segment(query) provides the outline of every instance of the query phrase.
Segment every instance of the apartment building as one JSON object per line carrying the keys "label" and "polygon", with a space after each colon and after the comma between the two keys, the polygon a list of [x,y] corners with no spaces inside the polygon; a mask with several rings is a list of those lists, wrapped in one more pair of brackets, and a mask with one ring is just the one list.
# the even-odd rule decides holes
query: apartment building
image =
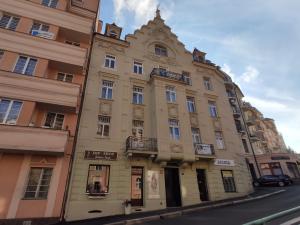
{"label": "apartment building", "polygon": [[205,53],[195,49],[193,53],[189,52],[165,23],[157,9],[155,18],[134,32],[121,39],[122,28],[114,24],[107,24],[104,33],[95,34],[87,83],[79,129],[65,217],[67,221],[131,213],[191,205],[210,200],[217,200],[246,195],[252,191],[251,178],[244,156],[244,150],[240,135],[236,129],[233,114],[224,83],[226,74],[204,57]]}
{"label": "apartment building", "polygon": [[[246,155],[253,178],[259,176],[259,174],[264,175],[275,175],[286,174],[293,178],[300,178],[300,174],[298,166],[300,162],[296,154],[288,149],[285,144],[282,135],[278,131],[275,124],[274,120],[270,118],[264,118],[263,114],[256,108],[247,102],[242,102],[242,108],[244,113],[245,119],[250,136],[250,139],[252,146],[255,155],[251,154]],[[257,163],[254,161],[257,161],[258,166],[253,166]]]}
{"label": "apartment building", "polygon": [[95,24],[97,17],[99,0],[0,0],[0,188],[0,223],[10,224],[46,224],[57,220],[61,215],[73,146],[76,133],[76,126],[87,69],[89,52]]}

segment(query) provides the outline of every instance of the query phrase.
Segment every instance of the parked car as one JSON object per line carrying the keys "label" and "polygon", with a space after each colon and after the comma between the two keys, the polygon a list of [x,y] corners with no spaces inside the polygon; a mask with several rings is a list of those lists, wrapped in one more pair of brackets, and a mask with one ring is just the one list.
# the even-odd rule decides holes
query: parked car
{"label": "parked car", "polygon": [[254,187],[264,186],[273,185],[277,185],[281,187],[287,185],[289,185],[293,183],[292,179],[287,175],[264,175],[252,182]]}

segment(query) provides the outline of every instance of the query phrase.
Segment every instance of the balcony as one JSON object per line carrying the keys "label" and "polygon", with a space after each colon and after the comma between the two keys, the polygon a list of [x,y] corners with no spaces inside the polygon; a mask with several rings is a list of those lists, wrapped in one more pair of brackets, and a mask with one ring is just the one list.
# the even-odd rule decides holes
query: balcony
{"label": "balcony", "polygon": [[260,141],[260,139],[257,135],[256,133],[251,133],[249,134],[251,142],[255,142]]}
{"label": "balcony", "polygon": [[150,76],[151,77],[159,77],[168,79],[173,80],[186,85],[191,85],[191,81],[190,77],[184,74],[181,74],[165,70],[166,69],[158,68],[154,68],[151,73]]}
{"label": "balcony", "polygon": [[155,138],[138,138],[131,136],[127,138],[126,143],[126,155],[130,157],[135,156],[142,156],[146,157],[155,158],[158,153],[157,139]]}
{"label": "balcony", "polygon": [[196,158],[200,159],[201,158],[215,158],[215,154],[214,147],[212,144],[195,143],[194,142],[194,147]]}
{"label": "balcony", "polygon": [[257,124],[256,123],[256,118],[254,117],[247,117],[246,120],[247,125],[250,126]]}
{"label": "balcony", "polygon": [[[32,56],[46,59],[73,65],[83,67],[85,63],[87,53],[87,49],[63,43],[53,40],[46,39],[28,34],[12,31],[11,30],[1,29],[0,44],[0,49],[24,54]],[[0,0],[0,5],[2,1]]]}
{"label": "balcony", "polygon": [[0,96],[12,98],[22,100],[38,102],[64,106],[76,109],[78,104],[78,100],[80,95],[80,85],[65,82],[37,77],[18,74],[12,72],[4,71],[0,70]]}
{"label": "balcony", "polygon": [[48,7],[43,6],[29,1],[11,0],[7,1],[8,0],[0,0],[0,10],[2,11],[9,12],[15,15],[20,15],[24,17],[31,18],[37,21],[46,22],[49,24],[51,24],[68,29],[87,34],[89,35],[92,31],[93,20],[64,11],[55,9]]}
{"label": "balcony", "polygon": [[69,134],[69,132],[64,130],[56,130],[43,128],[29,127],[16,126],[8,125],[0,125],[0,152],[21,153],[51,154],[52,155],[63,155],[66,147]]}
{"label": "balcony", "polygon": [[241,113],[239,109],[232,107],[233,112],[233,116],[236,118],[239,118],[241,115]]}

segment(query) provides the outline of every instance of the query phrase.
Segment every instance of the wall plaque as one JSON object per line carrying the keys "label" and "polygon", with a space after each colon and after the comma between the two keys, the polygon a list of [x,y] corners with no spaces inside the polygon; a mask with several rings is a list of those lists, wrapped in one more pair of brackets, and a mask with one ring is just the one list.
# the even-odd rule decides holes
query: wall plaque
{"label": "wall plaque", "polygon": [[218,166],[235,166],[235,164],[234,160],[220,159],[215,159],[215,160],[214,164]]}
{"label": "wall plaque", "polygon": [[97,151],[85,151],[84,159],[89,160],[106,160],[113,161],[117,160],[117,153],[115,152],[98,151]]}

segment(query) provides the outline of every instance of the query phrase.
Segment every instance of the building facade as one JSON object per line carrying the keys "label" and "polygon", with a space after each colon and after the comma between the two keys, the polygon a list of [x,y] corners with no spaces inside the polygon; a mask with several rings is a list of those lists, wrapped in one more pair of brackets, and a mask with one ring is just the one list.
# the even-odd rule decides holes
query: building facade
{"label": "building facade", "polygon": [[[286,146],[282,136],[278,131],[275,124],[274,120],[269,118],[264,118],[261,112],[257,109],[247,102],[243,102],[242,105],[246,123],[248,128],[251,143],[254,151],[255,157],[251,154],[246,155],[251,169],[251,173],[254,178],[260,175],[277,175],[286,174],[295,179],[300,178],[300,173],[298,168],[299,160],[294,152],[289,150]],[[257,160],[258,168],[254,166],[255,164],[255,160]]]}
{"label": "building facade", "polygon": [[244,157],[244,150],[240,135],[235,126],[234,119],[224,83],[224,73],[217,67],[205,58],[205,53],[196,50],[190,53],[165,24],[158,10],[156,17],[131,35],[127,35],[123,41],[120,37],[122,29],[114,24],[107,24],[104,34],[97,33],[95,37],[79,129],[71,178],[65,217],[67,221],[161,209],[169,207],[186,206],[210,200],[217,200],[247,195],[252,191],[251,176]]}
{"label": "building facade", "polygon": [[91,42],[98,11],[99,0],[8,0],[0,0],[0,188],[0,222],[18,224],[34,224],[41,220],[45,220],[42,224],[57,220],[61,216],[70,161],[73,149],[77,121],[88,63],[88,59]]}

